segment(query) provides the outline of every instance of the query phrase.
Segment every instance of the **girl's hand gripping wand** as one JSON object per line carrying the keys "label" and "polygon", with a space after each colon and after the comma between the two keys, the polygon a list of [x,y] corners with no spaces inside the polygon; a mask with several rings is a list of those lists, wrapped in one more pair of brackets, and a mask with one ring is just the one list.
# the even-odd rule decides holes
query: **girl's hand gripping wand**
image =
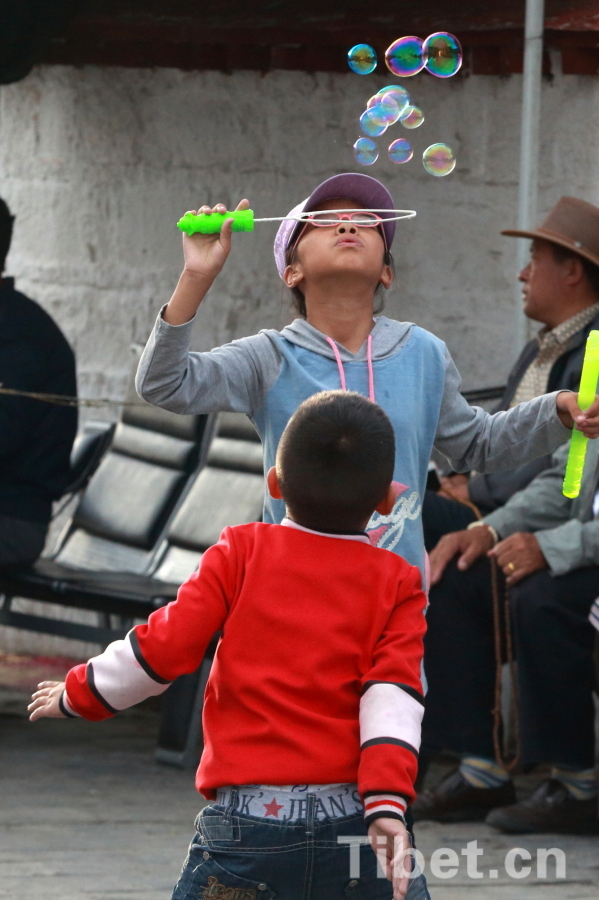
{"label": "girl's hand gripping wand", "polygon": [[[594,402],[599,376],[599,330],[592,330],[589,334],[586,345],[585,353],[578,396],[578,406],[584,411]],[[563,485],[563,494],[569,498],[575,498],[579,495],[582,479],[588,439],[581,431],[574,429],[572,435]]]}

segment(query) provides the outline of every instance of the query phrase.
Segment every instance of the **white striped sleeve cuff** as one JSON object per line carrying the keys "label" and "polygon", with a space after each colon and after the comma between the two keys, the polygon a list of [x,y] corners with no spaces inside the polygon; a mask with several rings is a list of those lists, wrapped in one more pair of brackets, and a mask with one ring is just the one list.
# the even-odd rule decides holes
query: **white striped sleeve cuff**
{"label": "white striped sleeve cuff", "polygon": [[599,597],[594,602],[591,608],[589,616],[589,620],[594,627],[599,631]]}
{"label": "white striped sleeve cuff", "polygon": [[103,653],[89,661],[87,669],[88,686],[96,698],[109,712],[114,713],[134,705],[149,697],[161,694],[169,687],[170,683],[155,673],[142,656],[134,629],[122,640],[116,641],[109,645]]}
{"label": "white striped sleeve cuff", "polygon": [[364,798],[364,816],[366,824],[368,825],[377,818],[383,817],[398,818],[405,822],[404,816],[406,809],[406,802],[404,798],[396,794],[372,794]]}
{"label": "white striped sleeve cuff", "polygon": [[65,716],[73,718],[74,717],[81,717],[71,706],[69,702],[68,697],[66,690],[63,691],[59,699],[59,709]]}

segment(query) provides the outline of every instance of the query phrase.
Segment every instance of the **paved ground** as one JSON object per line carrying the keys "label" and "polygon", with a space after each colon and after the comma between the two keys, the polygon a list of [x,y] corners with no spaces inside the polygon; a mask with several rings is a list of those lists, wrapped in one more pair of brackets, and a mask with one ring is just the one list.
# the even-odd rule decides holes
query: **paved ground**
{"label": "paved ground", "polygon": [[[193,773],[159,766],[152,760],[158,721],[157,712],[142,708],[101,724],[44,720],[32,725],[24,716],[25,694],[0,689],[0,900],[168,900],[184,857],[200,802],[193,786]],[[578,838],[551,836],[512,839],[495,833],[482,824],[442,826],[424,822],[417,829],[418,844],[425,856],[433,900],[582,900],[599,897],[599,837]],[[535,859],[538,848],[561,848],[566,856],[566,879],[537,879]],[[431,852],[440,847],[456,851],[460,861],[458,874],[448,880],[437,879],[428,872]],[[533,854],[532,874],[521,881],[507,877],[504,864],[506,853],[515,846],[527,849]],[[468,842],[475,841],[484,852],[478,863],[483,879],[467,878],[466,858],[460,855]],[[491,880],[489,872],[496,869],[497,877]]]}

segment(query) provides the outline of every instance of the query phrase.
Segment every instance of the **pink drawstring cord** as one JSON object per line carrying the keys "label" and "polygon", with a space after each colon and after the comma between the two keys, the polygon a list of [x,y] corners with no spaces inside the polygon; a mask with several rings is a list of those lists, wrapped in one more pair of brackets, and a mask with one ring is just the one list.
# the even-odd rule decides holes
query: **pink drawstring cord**
{"label": "pink drawstring cord", "polygon": [[337,345],[330,337],[326,336],[327,341],[333,349],[339,372],[340,381],[342,390],[347,390],[345,375],[343,365]]}
{"label": "pink drawstring cord", "polygon": [[[372,359],[372,335],[369,333],[367,341],[367,360],[369,388],[369,398],[372,402],[376,402],[375,398],[373,366]],[[336,342],[326,335],[326,339],[333,351],[337,363],[342,391],[347,389],[346,380],[342,361]]]}
{"label": "pink drawstring cord", "polygon": [[369,333],[367,341],[367,363],[368,367],[369,389],[369,398],[371,402],[375,402],[374,378],[372,358],[372,335]]}

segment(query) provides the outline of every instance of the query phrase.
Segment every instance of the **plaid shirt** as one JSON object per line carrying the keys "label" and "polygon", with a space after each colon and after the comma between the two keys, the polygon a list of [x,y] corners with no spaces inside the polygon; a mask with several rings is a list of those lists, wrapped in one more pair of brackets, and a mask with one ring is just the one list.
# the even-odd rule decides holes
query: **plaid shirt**
{"label": "plaid shirt", "polygon": [[566,320],[553,329],[543,328],[537,335],[539,350],[535,358],[526,370],[517,388],[510,405],[512,407],[546,393],[550,372],[556,360],[569,350],[572,336],[588,325],[599,312],[599,301]]}

